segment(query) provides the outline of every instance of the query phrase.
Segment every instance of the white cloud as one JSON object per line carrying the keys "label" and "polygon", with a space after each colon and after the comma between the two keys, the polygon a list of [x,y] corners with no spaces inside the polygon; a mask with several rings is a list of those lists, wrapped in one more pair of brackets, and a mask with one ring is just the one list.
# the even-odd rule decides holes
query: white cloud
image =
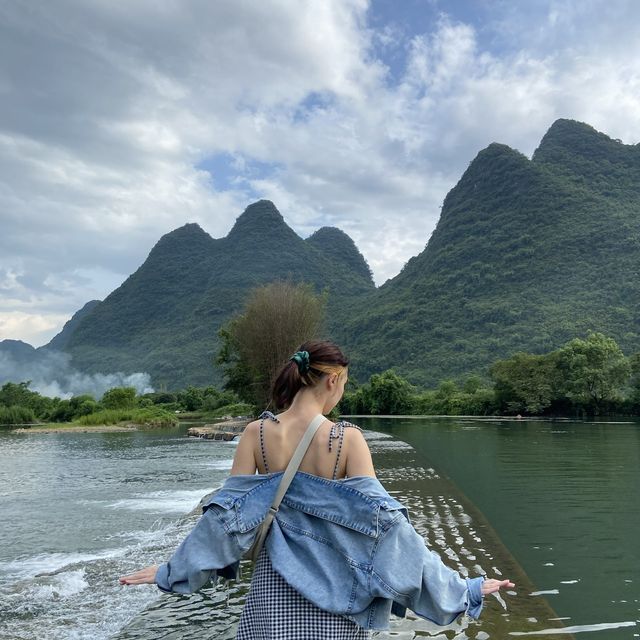
{"label": "white cloud", "polygon": [[47,342],[59,331],[59,327],[67,321],[68,317],[64,314],[52,314],[54,313],[40,314],[27,313],[20,311],[5,312],[0,315],[0,336],[7,339],[21,340],[35,346],[39,346]]}
{"label": "white cloud", "polygon": [[[59,323],[91,298],[102,298],[140,264],[161,234],[194,220],[215,237],[224,236],[245,206],[258,197],[271,197],[289,223],[304,237],[326,223],[338,226],[351,235],[368,260],[379,283],[396,274],[409,258],[422,250],[436,222],[443,198],[478,151],[493,141],[504,142],[530,155],[549,125],[559,116],[583,120],[612,136],[634,143],[640,136],[640,74],[635,66],[640,50],[634,27],[640,15],[638,3],[592,0],[576,3],[550,1],[526,9],[501,2],[482,29],[441,15],[428,31],[404,40],[397,23],[373,29],[367,24],[368,2],[360,0],[178,2],[81,3],[69,0],[56,3],[5,4],[0,7],[0,314],[0,339],[19,329],[14,313],[30,314],[22,338],[46,335],[45,323]],[[218,153],[230,159],[227,179],[212,177],[198,165]],[[383,56],[389,50],[404,53],[404,68],[392,75]]]}

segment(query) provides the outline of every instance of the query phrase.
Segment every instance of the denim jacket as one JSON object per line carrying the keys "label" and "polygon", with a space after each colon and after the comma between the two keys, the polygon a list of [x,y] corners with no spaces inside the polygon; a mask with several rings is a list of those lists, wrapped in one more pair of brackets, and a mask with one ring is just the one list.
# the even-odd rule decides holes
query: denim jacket
{"label": "denim jacket", "polygon": [[[445,566],[438,555],[427,548],[423,539],[410,524],[406,508],[387,493],[377,478],[361,476],[332,480],[298,471],[283,499],[265,543],[266,551],[275,570],[297,591],[320,608],[345,616],[367,629],[388,629],[390,612],[404,617],[407,607],[420,616],[441,625],[451,624],[461,612],[477,619],[482,609],[481,585],[484,578],[464,579],[455,571]],[[215,577],[235,578],[241,556],[250,548],[258,528],[271,504],[282,472],[266,474],[229,476],[223,486],[208,498],[201,518],[167,563],[160,565],[155,582],[162,591],[193,593]]]}

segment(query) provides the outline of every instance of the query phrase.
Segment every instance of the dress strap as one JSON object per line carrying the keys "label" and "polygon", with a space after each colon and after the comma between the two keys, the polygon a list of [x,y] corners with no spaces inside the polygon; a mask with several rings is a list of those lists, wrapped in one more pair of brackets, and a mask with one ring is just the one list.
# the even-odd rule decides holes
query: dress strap
{"label": "dress strap", "polygon": [[346,427],[352,427],[362,431],[362,429],[356,425],[347,421],[340,421],[331,426],[329,437],[329,451],[333,450],[332,449],[334,439],[338,439],[337,454],[332,479],[336,479],[338,468],[341,451],[344,439],[344,431]]}
{"label": "dress strap", "polygon": [[264,422],[266,418],[279,423],[278,418],[271,412],[266,410],[261,413],[259,417],[260,421],[259,429],[260,441],[261,452],[262,458],[266,473],[269,473],[269,469],[266,457],[264,441]]}

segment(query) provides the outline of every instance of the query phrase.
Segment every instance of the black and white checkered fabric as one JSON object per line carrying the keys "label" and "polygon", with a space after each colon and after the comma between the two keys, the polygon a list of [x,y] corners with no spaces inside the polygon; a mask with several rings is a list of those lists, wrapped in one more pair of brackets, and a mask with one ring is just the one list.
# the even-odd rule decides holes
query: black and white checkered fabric
{"label": "black and white checkered fabric", "polygon": [[322,610],[306,599],[290,586],[273,568],[264,547],[254,567],[250,591],[241,615],[236,640],[368,640],[370,636],[368,631],[344,617]]}

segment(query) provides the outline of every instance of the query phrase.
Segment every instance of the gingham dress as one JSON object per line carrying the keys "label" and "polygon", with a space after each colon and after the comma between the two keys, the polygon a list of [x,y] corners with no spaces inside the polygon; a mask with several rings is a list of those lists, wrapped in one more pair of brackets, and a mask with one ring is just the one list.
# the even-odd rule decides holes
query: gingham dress
{"label": "gingham dress", "polygon": [[[371,637],[368,631],[345,617],[321,609],[305,598],[285,581],[273,568],[264,546],[255,565],[249,594],[242,612],[237,633],[236,640],[367,640]],[[330,435],[329,450],[333,438],[338,438],[340,451],[344,434],[344,427],[355,426],[350,423],[343,422],[335,425]],[[263,460],[267,469],[262,432],[264,419],[278,420],[269,412],[265,412],[261,415],[260,436]],[[334,477],[337,470],[337,462]]]}
{"label": "gingham dress", "polygon": [[264,547],[255,565],[250,591],[241,615],[236,640],[368,640],[370,636],[368,631],[344,617],[321,609],[305,598],[288,584],[273,568]]}

